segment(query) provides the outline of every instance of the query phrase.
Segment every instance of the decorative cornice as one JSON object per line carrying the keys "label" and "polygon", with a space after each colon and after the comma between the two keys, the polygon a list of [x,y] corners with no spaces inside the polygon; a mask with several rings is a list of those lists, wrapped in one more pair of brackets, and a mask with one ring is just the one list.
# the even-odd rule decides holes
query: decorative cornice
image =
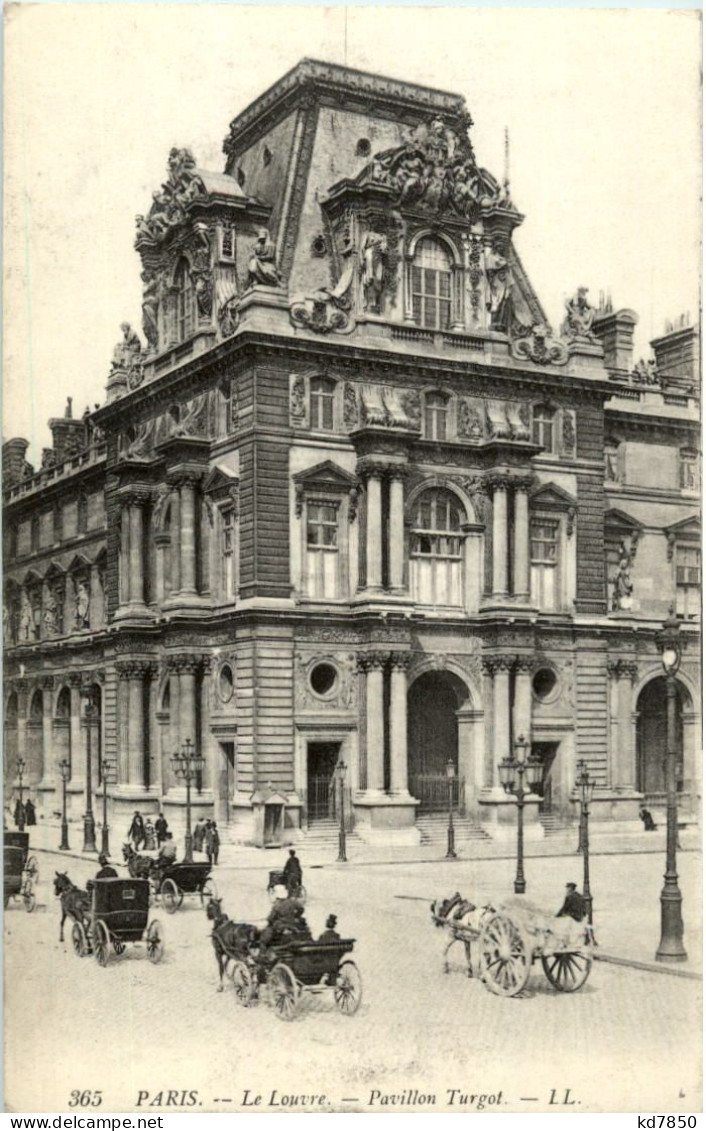
{"label": "decorative cornice", "polygon": [[167,669],[172,672],[182,674],[196,674],[201,670],[203,662],[203,656],[191,654],[179,654],[177,655],[171,655],[166,658]]}
{"label": "decorative cornice", "polygon": [[366,673],[372,671],[384,670],[389,660],[390,654],[386,652],[370,651],[371,652],[359,653],[356,658],[357,671]]}
{"label": "decorative cornice", "polygon": [[413,660],[413,656],[411,652],[402,652],[392,651],[389,656],[390,665],[393,670],[406,671],[410,668]]}

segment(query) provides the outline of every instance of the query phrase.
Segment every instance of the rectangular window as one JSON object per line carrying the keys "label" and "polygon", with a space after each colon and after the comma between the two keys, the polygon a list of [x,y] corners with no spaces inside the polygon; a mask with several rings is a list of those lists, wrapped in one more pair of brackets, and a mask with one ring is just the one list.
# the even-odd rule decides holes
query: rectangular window
{"label": "rectangular window", "polygon": [[555,611],[558,604],[559,521],[544,518],[539,518],[531,520],[531,575],[532,603],[544,611]]}
{"label": "rectangular window", "polygon": [[223,511],[221,515],[221,537],[222,583],[224,599],[232,599],[235,594],[235,513],[233,507]]}
{"label": "rectangular window", "polygon": [[427,328],[444,330],[448,329],[451,319],[451,276],[450,272],[414,266],[412,270],[412,304],[414,321]]}
{"label": "rectangular window", "polygon": [[701,575],[701,554],[700,547],[683,545],[676,547],[676,581],[677,593],[676,610],[677,616],[687,619],[693,619],[698,617],[700,609]]}
{"label": "rectangular window", "polygon": [[327,379],[312,379],[310,389],[310,418],[311,428],[315,430],[333,431],[334,425],[334,407],[335,383]]}
{"label": "rectangular window", "polygon": [[424,432],[425,438],[444,442],[447,438],[448,401],[444,396],[430,394],[425,397],[425,409]]}
{"label": "rectangular window", "polygon": [[337,503],[313,502],[307,504],[306,542],[307,548],[307,591],[309,596],[323,598],[339,596],[339,508]]}

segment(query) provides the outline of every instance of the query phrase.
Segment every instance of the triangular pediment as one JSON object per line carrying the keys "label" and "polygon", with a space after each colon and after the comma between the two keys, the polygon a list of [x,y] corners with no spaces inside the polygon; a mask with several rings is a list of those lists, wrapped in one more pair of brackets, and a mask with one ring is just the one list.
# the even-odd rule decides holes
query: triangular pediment
{"label": "triangular pediment", "polygon": [[357,485],[356,477],[329,460],[326,460],[309,469],[296,473],[292,478],[299,487],[310,486],[334,488],[343,491],[349,491]]}
{"label": "triangular pediment", "polygon": [[617,508],[611,508],[606,512],[604,517],[605,525],[626,529],[640,533],[643,529],[643,524],[625,512]]}
{"label": "triangular pediment", "polygon": [[531,499],[533,508],[540,508],[566,511],[571,508],[575,508],[577,504],[576,498],[562,488],[553,483],[541,485],[532,492]]}
{"label": "triangular pediment", "polygon": [[71,572],[88,569],[90,568],[90,561],[82,554],[76,554],[68,567],[67,572]]}
{"label": "triangular pediment", "polygon": [[701,532],[701,524],[699,515],[693,515],[684,519],[665,528],[665,533],[669,536],[677,537],[700,538]]}
{"label": "triangular pediment", "polygon": [[67,571],[56,561],[52,561],[47,570],[45,576],[47,580],[57,577],[63,577]]}
{"label": "triangular pediment", "polygon": [[228,468],[224,465],[218,465],[213,468],[204,481],[203,488],[204,493],[217,493],[222,490],[226,490],[239,484],[239,477],[232,469]]}

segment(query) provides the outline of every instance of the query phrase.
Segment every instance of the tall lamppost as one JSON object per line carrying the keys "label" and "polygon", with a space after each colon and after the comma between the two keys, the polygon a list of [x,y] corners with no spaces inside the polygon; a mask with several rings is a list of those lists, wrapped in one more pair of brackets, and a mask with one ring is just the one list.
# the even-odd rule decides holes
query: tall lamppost
{"label": "tall lamppost", "polygon": [[346,845],[345,806],[345,796],[346,776],[347,768],[344,762],[340,760],[337,767],[339,778],[339,849],[337,862],[347,862]]}
{"label": "tall lamppost", "polygon": [[446,770],[448,789],[448,800],[449,806],[447,836],[447,848],[446,859],[456,859],[457,855],[455,851],[455,831],[453,821],[453,786],[455,775],[455,769],[453,760],[449,758],[446,764]]}
{"label": "tall lamppost", "polygon": [[[499,765],[499,774],[500,782],[507,794],[514,797],[517,805],[517,867],[514,888],[515,894],[525,894],[526,884],[523,867],[524,863],[523,818],[525,799],[542,782],[543,768],[541,761],[526,757],[529,741],[521,734],[515,744],[515,758],[509,755]],[[523,782],[527,774],[527,787]]]}
{"label": "tall lamppost", "polygon": [[581,805],[581,824],[580,843],[582,847],[584,871],[583,896],[588,922],[593,924],[593,902],[590,887],[589,854],[589,808],[596,782],[589,775],[587,764],[584,760],[579,760],[577,764],[577,772],[576,785]]}
{"label": "tall lamppost", "polygon": [[676,721],[676,677],[681,661],[680,625],[674,616],[674,608],[670,607],[668,619],[664,623],[661,631],[656,634],[656,644],[661,656],[666,679],[667,703],[667,741],[666,764],[667,808],[666,850],[666,869],[660,898],[661,908],[661,938],[656,954],[657,961],[683,961],[688,957],[683,945],[682,897],[678,882],[677,865],[678,812],[676,786],[677,734]]}
{"label": "tall lamppost", "polygon": [[26,766],[25,760],[20,756],[17,760],[17,775],[19,779],[19,819],[17,823],[19,831],[23,832],[25,828],[25,813],[23,801],[23,779]]}
{"label": "tall lamppost", "polygon": [[86,730],[86,810],[84,816],[84,835],[83,852],[96,852],[95,829],[95,822],[92,805],[92,736],[93,720],[97,710],[91,692],[89,691],[84,694],[85,703],[84,712],[84,723]]}
{"label": "tall lamppost", "polygon": [[181,752],[176,752],[171,759],[171,765],[176,776],[183,779],[186,784],[186,818],[185,851],[184,862],[193,862],[191,824],[191,782],[197,778],[203,771],[205,764],[205,759],[196,753],[194,746],[190,738],[187,738],[184,743]]}
{"label": "tall lamppost", "polygon": [[59,762],[59,767],[62,783],[62,806],[61,837],[60,850],[69,850],[68,829],[66,801],[67,784],[71,776],[71,766],[69,760],[65,758]]}
{"label": "tall lamppost", "polygon": [[102,803],[103,807],[101,837],[101,852],[108,855],[110,851],[109,846],[109,828],[107,818],[107,786],[110,778],[112,784],[115,764],[111,759],[103,759],[101,762],[102,780],[103,788]]}

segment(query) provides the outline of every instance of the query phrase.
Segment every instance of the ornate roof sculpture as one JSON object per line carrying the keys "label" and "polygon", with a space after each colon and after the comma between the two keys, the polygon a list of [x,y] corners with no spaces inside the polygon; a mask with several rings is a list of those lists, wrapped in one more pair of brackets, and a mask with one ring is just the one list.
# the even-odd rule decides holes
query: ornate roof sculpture
{"label": "ornate roof sculpture", "polygon": [[170,151],[168,162],[168,180],[159,191],[153,192],[153,203],[147,216],[140,215],[136,216],[137,234],[135,246],[138,248],[145,244],[158,244],[162,242],[171,229],[183,223],[186,218],[186,210],[193,201],[206,195],[206,190],[203,180],[196,167],[195,159],[189,149],[173,147]]}

